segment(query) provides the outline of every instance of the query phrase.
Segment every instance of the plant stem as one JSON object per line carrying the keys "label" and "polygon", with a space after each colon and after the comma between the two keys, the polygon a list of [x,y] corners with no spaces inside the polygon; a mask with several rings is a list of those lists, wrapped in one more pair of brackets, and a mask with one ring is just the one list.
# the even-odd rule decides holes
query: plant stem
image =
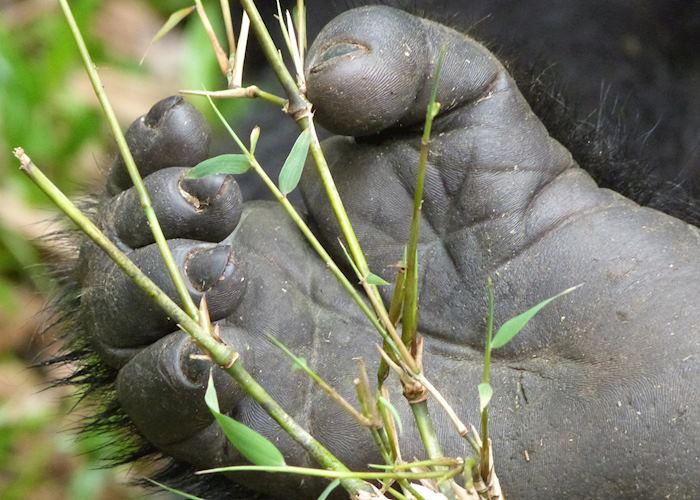
{"label": "plant stem", "polygon": [[298,51],[303,62],[305,59],[305,53],[307,45],[306,11],[305,2],[304,0],[297,0],[296,5],[296,27],[298,38]]}
{"label": "plant stem", "polygon": [[289,98],[289,103],[288,112],[293,115],[307,109],[308,102],[301,94],[294,79],[285,67],[284,62],[277,49],[253,0],[240,0],[241,5],[247,13],[263,51],[285,92]]}
{"label": "plant stem", "polygon": [[[89,237],[171,318],[205,350],[214,363],[222,367],[229,375],[235,379],[248,395],[252,398],[297,442],[323,467],[335,472],[344,474],[350,472],[334,455],[289,416],[275,400],[253,379],[240,362],[230,363],[239,355],[228,346],[220,342],[176,304],[95,226],[33,163],[21,148],[17,148],[14,155],[20,160],[21,168],[44,193]],[[341,481],[346,490],[354,495],[361,491],[367,491],[367,484],[354,478],[347,477]]]}
{"label": "plant stem", "polygon": [[[491,346],[493,333],[494,315],[494,289],[493,282],[490,276],[487,279],[487,314],[486,337],[482,377],[482,384],[490,384],[490,379]],[[482,478],[487,481],[490,473],[488,418],[488,405],[481,411],[481,438],[482,444],[480,456],[480,470]]]}
{"label": "plant stem", "polygon": [[[250,23],[249,18],[245,12],[242,15],[238,44],[236,48],[236,53],[234,57],[234,65],[232,70],[232,74],[229,87],[236,88],[242,86],[242,78],[244,65],[247,49]],[[273,95],[262,91],[260,97],[264,98],[263,94],[271,96]],[[282,105],[282,106],[286,103],[286,99]]]}
{"label": "plant stem", "polygon": [[[195,474],[206,474],[224,472],[236,472],[255,471],[275,473],[280,473],[297,474],[314,477],[321,477],[331,479],[355,478],[368,480],[375,479],[379,480],[386,479],[404,479],[415,480],[436,478],[439,479],[446,475],[445,471],[394,472],[348,472],[324,470],[301,467],[287,466],[231,466],[199,471]],[[461,471],[461,466],[456,470]]]}
{"label": "plant stem", "polygon": [[[297,122],[302,130],[309,130],[311,138],[310,153],[315,163],[317,172],[326,192],[328,199],[354,262],[363,277],[369,274],[369,267],[339,194],[321,147],[311,114],[311,105],[302,93],[286,67],[257,9],[253,0],[239,0],[242,6],[248,14],[261,46],[267,59],[289,98],[288,112]],[[379,332],[386,331],[401,353],[402,360],[414,374],[418,368],[409,352],[403,345],[390,319],[385,306],[376,286],[363,283],[366,292],[375,310],[384,326]]]}
{"label": "plant stem", "polygon": [[422,401],[410,405],[416,422],[421,439],[424,444],[428,457],[432,460],[436,460],[444,458],[429,413],[427,401]]}
{"label": "plant stem", "polygon": [[[403,302],[405,295],[405,278],[406,274],[405,269],[405,265],[402,263],[397,275],[393,294],[388,312],[388,316],[390,321],[393,325],[397,325],[402,313]],[[378,386],[382,386],[389,373],[389,367],[382,357],[377,373]],[[385,343],[381,348],[386,352],[388,347]]]}
{"label": "plant stem", "polygon": [[149,196],[112,107],[100,78],[69,5],[67,0],[58,0],[79,50],[85,68],[95,93],[100,103],[120,152],[123,160],[139,198],[141,206],[145,214],[157,245],[165,264],[170,277],[177,291],[184,308],[192,318],[197,318],[198,309],[190,295],[180,272],[171,253],[164,235],[158,221]]}
{"label": "plant stem", "polygon": [[[287,111],[297,122],[302,130],[309,129],[311,137],[310,151],[315,163],[319,175],[350,252],[357,266],[364,275],[369,274],[369,269],[358,240],[346,212],[324,156],[322,152],[319,140],[311,116],[311,105],[299,89],[294,79],[286,67],[267,29],[253,0],[239,0],[242,6],[248,14],[261,46],[266,57],[287,95],[289,99],[289,105]],[[371,287],[377,295],[376,287]]]}
{"label": "plant stem", "polygon": [[206,12],[201,1],[202,0],[195,0],[196,10],[209,39],[221,71],[225,77],[229,71],[229,60],[226,55],[220,44]]}
{"label": "plant stem", "polygon": [[229,61],[234,57],[236,50],[236,45],[230,7],[229,0],[220,0],[221,11],[224,23],[227,40],[229,57]]}
{"label": "plant stem", "polygon": [[354,418],[361,426],[369,428],[375,427],[376,424],[369,418],[356,409],[341,395],[320,376],[315,372],[301,359],[289,350],[281,341],[270,335],[269,340],[294,362],[295,368],[300,369],[308,376],[332,399],[342,408]]}
{"label": "plant stem", "polygon": [[[423,444],[428,456],[432,460],[441,460],[443,456],[435,429],[429,413],[427,400],[410,404],[411,409]],[[439,481],[438,486],[440,490],[447,499],[452,499],[456,497],[448,481]],[[436,467],[436,470],[441,472],[445,476],[447,472],[446,467]]]}
{"label": "plant stem", "polygon": [[287,104],[287,100],[274,94],[265,91],[254,85],[244,87],[237,87],[229,89],[217,91],[183,90],[178,91],[180,94],[189,95],[208,96],[216,98],[259,98],[269,102],[281,108]]}
{"label": "plant stem", "polygon": [[437,116],[439,109],[439,103],[436,103],[438,84],[446,50],[444,45],[440,51],[434,72],[430,98],[427,107],[423,133],[421,140],[411,225],[406,253],[407,257],[405,285],[405,294],[402,321],[402,339],[407,346],[412,346],[417,331],[418,313],[418,275],[417,248],[419,239],[425,175],[428,157],[433,119]]}

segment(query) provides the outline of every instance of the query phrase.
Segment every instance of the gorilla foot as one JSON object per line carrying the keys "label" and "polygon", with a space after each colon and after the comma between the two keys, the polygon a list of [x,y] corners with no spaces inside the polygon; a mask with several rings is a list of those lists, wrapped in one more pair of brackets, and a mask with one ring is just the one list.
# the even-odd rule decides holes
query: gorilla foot
{"label": "gorilla foot", "polygon": [[[549,136],[500,62],[477,42],[444,26],[381,6],[348,11],[328,25],[308,52],[307,85],[318,119],[331,130],[351,137],[333,137],[323,145],[339,189],[373,270],[391,279],[391,264],[400,258],[408,234],[422,121],[434,62],[442,44],[448,48],[438,99],[444,106],[436,121],[427,174],[420,248],[421,283],[419,331],[425,339],[425,370],[464,419],[477,422],[476,387],[481,378],[486,276],[496,276],[497,320],[508,318],[574,284],[586,286],[550,307],[493,359],[491,418],[495,457],[504,491],[517,498],[566,497],[700,496],[700,429],[700,309],[700,234],[697,228],[598,188],[562,145]],[[377,339],[369,324],[277,206],[262,202],[242,204],[234,179],[225,177],[183,181],[184,168],[203,160],[204,124],[187,104],[169,98],[130,128],[130,139],[167,238],[197,300],[205,295],[225,341],[236,348],[248,370],[293,416],[350,467],[361,468],[378,459],[368,438],[351,418],[327,400],[303,374],[291,371],[288,361],[265,338],[275,335],[350,398],[355,356],[374,361]],[[81,320],[103,361],[118,370],[117,389],[119,402],[144,436],[164,453],[202,469],[241,462],[212,420],[202,400],[209,364],[191,356],[196,347],[91,245],[81,249]],[[135,196],[115,168],[96,220],[167,293],[175,298]],[[219,371],[215,370],[222,410],[273,440],[290,464],[305,465],[310,460],[257,405],[246,397]],[[301,187],[315,227],[342,261],[336,242],[339,231],[312,169],[306,168]],[[295,478],[248,475],[234,478],[257,491],[282,498],[306,498],[321,491],[323,483]],[[407,424],[401,442],[405,456],[423,456],[417,429]],[[454,457],[470,453],[462,440],[446,438],[443,450]],[[438,408],[432,410],[440,436],[452,436],[451,424]]]}

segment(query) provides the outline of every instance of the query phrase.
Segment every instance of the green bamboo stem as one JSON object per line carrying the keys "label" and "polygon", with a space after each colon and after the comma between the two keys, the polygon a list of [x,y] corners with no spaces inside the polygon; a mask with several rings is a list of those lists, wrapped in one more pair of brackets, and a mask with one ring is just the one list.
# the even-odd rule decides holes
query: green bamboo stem
{"label": "green bamboo stem", "polygon": [[300,92],[294,79],[287,69],[279,52],[267,29],[265,24],[253,0],[240,0],[241,5],[247,13],[249,17],[263,51],[285,92],[289,98],[288,112],[293,116],[297,113],[303,112],[308,106],[308,102]]}
{"label": "green bamboo stem", "polygon": [[[437,461],[444,458],[436,432],[431,418],[429,412],[427,400],[410,404],[411,408],[420,436],[429,459]],[[438,482],[439,489],[447,499],[453,499],[455,496],[450,485],[446,481]],[[434,468],[443,474],[443,478],[446,474],[445,467],[438,467]]]}
{"label": "green bamboo stem", "polygon": [[167,244],[165,237],[159,224],[148,193],[146,189],[110,102],[104,88],[103,84],[90,55],[81,33],[67,0],[58,0],[79,50],[84,66],[96,95],[104,113],[132,182],[137,192],[141,206],[145,214],[169,275],[176,289],[185,310],[193,318],[198,318],[198,309],[191,297],[180,272]]}
{"label": "green bamboo stem", "polygon": [[268,336],[269,340],[295,363],[295,368],[303,371],[308,376],[333,400],[356,420],[358,424],[364,427],[372,428],[376,425],[366,416],[361,413],[331,386],[319,375],[314,371],[301,359],[293,353],[281,342],[273,336]]}
{"label": "green bamboo stem", "polygon": [[423,132],[421,140],[411,225],[407,248],[407,255],[404,304],[402,320],[402,339],[406,345],[412,346],[417,332],[418,314],[418,268],[417,249],[420,231],[425,175],[429,151],[433,120],[439,111],[439,105],[436,101],[440,74],[445,56],[446,49],[443,45],[440,51],[434,72],[430,98],[428,102]]}
{"label": "green bamboo stem", "polygon": [[298,49],[302,62],[305,60],[305,53],[307,46],[307,38],[306,15],[306,8],[304,0],[297,0],[296,5],[296,19],[295,19],[298,37]]}
{"label": "green bamboo stem", "polygon": [[410,405],[420,435],[430,460],[438,460],[444,458],[432,422],[428,409],[427,401],[422,401]]}
{"label": "green bamboo stem", "polygon": [[[302,130],[309,130],[311,137],[310,152],[332,208],[355,264],[364,277],[370,272],[366,259],[343,204],[320,145],[311,114],[311,105],[301,92],[285,65],[257,9],[253,0],[240,0],[241,4],[249,16],[265,55],[289,98],[288,112],[297,122]],[[412,373],[419,373],[420,368],[410,353],[406,351],[405,344],[398,339],[394,327],[376,286],[364,282],[363,285],[372,305],[390,336],[401,352],[401,360]],[[442,456],[436,434],[427,410],[427,402],[423,401],[411,405],[422,440],[430,456]],[[435,112],[433,106],[429,106],[428,114]],[[434,88],[432,101],[434,103],[436,88]],[[427,132],[429,138],[430,127]],[[422,195],[418,202],[422,201]]]}
{"label": "green bamboo stem", "polygon": [[306,476],[334,479],[354,478],[368,480],[397,479],[419,480],[422,479],[439,479],[451,474],[454,475],[461,473],[461,466],[452,471],[390,472],[351,472],[333,471],[301,467],[285,466],[231,466],[199,471],[195,474],[206,474],[228,472],[262,472],[277,473],[298,474]]}
{"label": "green bamboo stem", "polygon": [[[405,266],[402,265],[397,274],[394,291],[393,294],[388,312],[389,320],[393,325],[397,325],[402,313],[403,303],[405,295],[405,278],[406,274],[405,270]],[[381,386],[389,375],[389,368],[382,357],[377,373],[377,377],[378,385]],[[385,352],[387,348],[386,342],[382,347]]]}
{"label": "green bamboo stem", "polygon": [[[23,172],[97,245],[171,318],[205,350],[214,363],[222,367],[244,390],[252,398],[298,443],[314,458],[320,466],[341,474],[349,473],[348,469],[328,450],[304,429],[253,379],[240,362],[233,362],[238,358],[238,354],[213,336],[174,302],[98,229],[40,170],[19,147],[14,154],[20,161]],[[349,476],[344,476],[341,483],[346,490],[354,495],[368,490],[368,484]]]}
{"label": "green bamboo stem", "polygon": [[[240,0],[241,5],[248,14],[264,53],[289,99],[287,111],[297,122],[302,130],[309,130],[311,138],[310,153],[315,163],[317,172],[323,185],[335,216],[354,262],[363,276],[369,275],[370,270],[365,257],[341,199],[321,147],[311,114],[311,105],[301,92],[285,65],[267,29],[253,0]],[[384,326],[380,331],[385,330],[392,339],[401,353],[401,358],[411,371],[417,372],[417,365],[408,351],[402,345],[376,286],[362,283],[375,310]]]}
{"label": "green bamboo stem", "polygon": [[221,46],[202,3],[201,0],[195,0],[195,5],[197,13],[209,39],[214,52],[222,74],[226,76],[229,71],[229,59]]}
{"label": "green bamboo stem", "polygon": [[186,95],[209,96],[215,98],[220,98],[224,99],[231,98],[259,98],[281,108],[285,107],[288,101],[281,97],[261,89],[255,85],[251,85],[246,87],[237,87],[229,89],[217,91],[179,90],[180,94]]}
{"label": "green bamboo stem", "polygon": [[289,105],[287,111],[297,122],[302,130],[309,130],[312,138],[310,150],[323,185],[348,246],[350,253],[359,269],[365,274],[369,274],[369,269],[360,245],[339,195],[321,148],[311,115],[311,105],[299,89],[296,82],[286,67],[267,29],[253,0],[239,0],[242,6],[248,14],[264,53],[289,99]]}
{"label": "green bamboo stem", "polygon": [[[490,378],[491,347],[493,332],[495,303],[493,282],[490,276],[487,279],[487,314],[486,337],[485,352],[483,364],[482,381],[483,384],[490,384]],[[481,411],[481,436],[482,446],[480,452],[480,471],[482,478],[486,481],[488,480],[490,471],[490,462],[488,418],[489,418],[488,405]]]}

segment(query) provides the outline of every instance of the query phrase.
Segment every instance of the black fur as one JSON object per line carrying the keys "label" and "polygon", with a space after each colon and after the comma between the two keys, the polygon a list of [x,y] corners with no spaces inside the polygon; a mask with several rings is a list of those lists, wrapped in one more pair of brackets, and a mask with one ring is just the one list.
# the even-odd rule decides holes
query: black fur
{"label": "black fur", "polygon": [[[693,109],[700,110],[700,90],[689,86],[700,72],[696,51],[700,44],[700,1],[638,2],[647,14],[629,13],[633,20],[640,18],[652,39],[643,42],[651,54],[630,65],[630,75],[618,75],[620,61],[615,59],[592,75],[587,65],[562,58],[568,50],[554,48],[548,53],[535,42],[548,24],[533,18],[529,24],[515,26],[496,14],[487,15],[488,4],[502,14],[509,8],[517,9],[516,2],[472,2],[468,13],[462,0],[410,1],[385,2],[460,28],[483,41],[506,61],[527,100],[553,136],[567,147],[582,167],[591,173],[601,186],[611,188],[640,203],[659,209],[696,225],[700,224],[695,175],[700,172],[698,147],[700,118],[689,116]],[[114,440],[112,464],[154,459],[164,466],[153,479],[202,497],[228,499],[264,498],[236,486],[224,478],[195,476],[191,467],[174,463],[141,438],[117,402],[114,389],[116,371],[105,366],[94,353],[77,317],[80,295],[77,255],[80,239],[76,233],[63,235],[75,249],[76,260],[62,263],[55,268],[55,279],[62,285],[62,295],[53,304],[64,334],[64,352],[49,363],[70,365],[74,369],[69,376],[55,383],[79,386],[83,404],[92,405],[92,416],[84,423],[83,432],[108,433]],[[596,35],[605,23],[597,11],[603,4],[582,0],[553,6],[553,16],[566,20],[578,10],[589,13],[579,18],[578,31],[564,32],[570,38],[558,40],[565,46],[604,46],[611,41],[586,38],[588,28]],[[332,15],[353,6],[371,2],[309,2],[311,34],[318,31]],[[627,13],[628,7],[609,1],[619,16]],[[686,106],[679,110],[668,106],[674,95]],[[590,94],[597,86],[599,98],[592,107]],[[93,212],[97,202],[93,200],[84,204],[88,212]],[[633,95],[639,88],[647,88],[647,95]],[[668,75],[668,68],[680,66],[675,75]],[[523,48],[521,41],[530,39],[534,41]],[[539,5],[540,1],[524,2],[518,4]],[[528,9],[520,5],[523,20]],[[674,31],[669,33],[668,22],[674,23]],[[516,11],[509,19],[519,19]],[[533,65],[533,57],[542,63]],[[662,147],[668,141],[672,148]]]}

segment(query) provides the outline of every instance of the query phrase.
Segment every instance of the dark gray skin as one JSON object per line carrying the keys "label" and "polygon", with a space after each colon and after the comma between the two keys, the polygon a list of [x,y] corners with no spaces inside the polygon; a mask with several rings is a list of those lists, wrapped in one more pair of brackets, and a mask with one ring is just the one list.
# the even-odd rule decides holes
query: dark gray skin
{"label": "dark gray skin", "polygon": [[[487,275],[495,279],[497,324],[566,288],[583,283],[582,287],[548,307],[509,345],[494,353],[491,383],[495,390],[490,419],[497,471],[505,493],[512,498],[700,498],[700,270],[700,230],[598,187],[562,146],[548,135],[499,61],[475,40],[437,24],[383,6],[352,10],[331,21],[310,48],[307,66],[308,92],[320,122],[334,132],[358,138],[334,137],[323,144],[340,192],[374,272],[391,280],[408,234],[421,127],[439,47],[448,46],[437,99],[444,105],[435,125],[427,174],[420,249],[421,281],[419,330],[425,339],[425,372],[467,422],[478,423],[477,385],[481,377]],[[169,164],[156,163],[159,140],[136,152],[164,228],[197,301],[205,292],[224,339],[241,353],[244,365],[297,420],[353,469],[379,460],[369,437],[267,341],[264,334],[273,334],[352,400],[356,356],[376,368],[378,336],[275,203],[242,203],[235,182],[226,176],[181,183],[182,169],[162,169],[168,165],[190,166],[200,161],[205,126],[192,108],[177,99],[153,112],[155,134],[168,140],[167,127],[192,126],[178,157]],[[100,253],[87,244],[82,251],[83,317],[95,345],[107,363],[120,369],[117,385],[120,402],[144,436],[166,454],[200,468],[244,463],[214,425],[202,399],[210,364],[190,356],[198,350]],[[102,204],[97,217],[103,226],[155,280],[174,295],[131,188]],[[219,370],[214,370],[223,410],[272,439],[292,465],[312,465],[310,458]],[[314,226],[342,263],[336,240],[339,233],[312,165],[307,165],[301,187]],[[328,483],[280,476],[235,475],[245,486],[281,498],[310,498]],[[439,407],[430,405],[446,455],[470,454]],[[425,456],[394,380],[392,400],[404,417],[403,457]]]}

